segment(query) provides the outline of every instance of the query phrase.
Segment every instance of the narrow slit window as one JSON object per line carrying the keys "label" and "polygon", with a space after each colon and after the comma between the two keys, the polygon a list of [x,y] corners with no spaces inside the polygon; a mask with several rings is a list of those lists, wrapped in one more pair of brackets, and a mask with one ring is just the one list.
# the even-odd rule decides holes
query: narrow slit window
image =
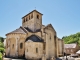
{"label": "narrow slit window", "polygon": [[51,39],[51,33],[50,35],[50,41]]}
{"label": "narrow slit window", "polygon": [[27,21],[28,21],[27,17],[26,20]]}
{"label": "narrow slit window", "polygon": [[56,36],[54,36],[54,40],[56,40]]}
{"label": "narrow slit window", "polygon": [[43,50],[45,50],[45,43],[46,45],[45,41],[43,45]]}
{"label": "narrow slit window", "polygon": [[38,48],[36,48],[36,53],[38,53]]}

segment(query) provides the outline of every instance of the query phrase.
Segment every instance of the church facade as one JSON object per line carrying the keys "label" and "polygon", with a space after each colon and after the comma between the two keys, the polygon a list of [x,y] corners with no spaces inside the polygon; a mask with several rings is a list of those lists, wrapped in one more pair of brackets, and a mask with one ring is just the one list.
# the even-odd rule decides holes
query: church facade
{"label": "church facade", "polygon": [[63,40],[59,39],[57,36],[57,34],[55,30],[51,24],[46,25],[48,26],[42,25],[42,15],[44,15],[36,10],[33,10],[33,11],[29,13],[23,17],[22,18],[22,26],[21,26],[17,29],[11,32],[6,34],[6,57],[15,58],[19,58],[34,59],[41,59],[45,58],[46,59],[50,59],[51,57],[55,57],[56,59],[59,55],[63,55],[64,49],[64,44]]}

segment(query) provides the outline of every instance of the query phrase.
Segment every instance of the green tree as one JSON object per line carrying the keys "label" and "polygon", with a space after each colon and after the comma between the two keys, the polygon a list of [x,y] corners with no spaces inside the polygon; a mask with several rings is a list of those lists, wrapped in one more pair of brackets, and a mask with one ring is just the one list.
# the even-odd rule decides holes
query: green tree
{"label": "green tree", "polygon": [[4,42],[4,38],[2,37],[0,37],[0,42]]}
{"label": "green tree", "polygon": [[63,39],[65,44],[76,43],[78,43],[80,46],[80,32],[77,32],[79,33],[68,35],[70,36],[63,36],[62,39]]}

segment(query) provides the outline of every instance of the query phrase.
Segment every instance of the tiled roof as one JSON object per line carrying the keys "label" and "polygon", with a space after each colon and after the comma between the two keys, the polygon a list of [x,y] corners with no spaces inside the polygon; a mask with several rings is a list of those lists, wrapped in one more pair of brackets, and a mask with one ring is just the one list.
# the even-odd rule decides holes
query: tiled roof
{"label": "tiled roof", "polygon": [[25,40],[28,41],[39,42],[43,42],[43,39],[35,35],[33,35],[29,37]]}
{"label": "tiled roof", "polygon": [[34,10],[32,11],[26,15],[21,18],[25,18],[24,17],[29,15],[30,14],[35,11],[40,14],[42,15],[44,15],[36,10]]}
{"label": "tiled roof", "polygon": [[75,43],[71,44],[64,44],[64,48],[75,48],[77,44]]}
{"label": "tiled roof", "polygon": [[[22,28],[24,27],[19,27],[19,28],[9,33],[8,34],[13,33],[20,33],[25,34],[27,32]],[[7,35],[7,34],[6,34],[6,35]]]}
{"label": "tiled roof", "polygon": [[[27,27],[24,27],[27,31],[32,32],[33,32],[32,30]],[[37,29],[35,32],[40,32],[41,30],[42,29]]]}
{"label": "tiled roof", "polygon": [[27,31],[32,32],[34,32],[32,30],[27,27],[24,27]]}

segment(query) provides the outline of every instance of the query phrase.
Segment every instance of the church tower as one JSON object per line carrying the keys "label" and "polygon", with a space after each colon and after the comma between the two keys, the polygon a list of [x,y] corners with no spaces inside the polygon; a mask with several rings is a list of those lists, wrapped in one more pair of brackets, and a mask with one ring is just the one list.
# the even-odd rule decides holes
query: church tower
{"label": "church tower", "polygon": [[42,25],[42,15],[44,14],[42,14],[36,10],[33,10],[33,11],[29,13],[23,17],[22,18],[22,27],[24,27],[28,28],[34,32],[35,32],[40,29],[41,29]]}

